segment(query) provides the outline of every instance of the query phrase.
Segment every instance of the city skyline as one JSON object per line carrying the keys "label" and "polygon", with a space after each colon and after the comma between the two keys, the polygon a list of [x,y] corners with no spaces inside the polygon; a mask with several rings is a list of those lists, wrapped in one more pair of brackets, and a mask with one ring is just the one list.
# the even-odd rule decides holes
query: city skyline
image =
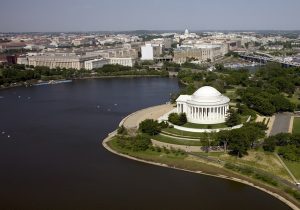
{"label": "city skyline", "polygon": [[181,30],[188,28],[193,31],[198,30],[300,30],[300,25],[299,21],[300,13],[297,11],[300,6],[300,2],[295,0],[288,0],[286,1],[274,0],[271,5],[267,0],[240,1],[236,0],[223,1],[217,0],[210,1],[206,0],[201,1],[191,0],[183,2],[167,0],[163,2],[157,0],[149,1],[129,0],[131,1],[107,0],[102,1],[90,0],[85,1],[79,0],[65,0],[61,1],[55,0],[50,1],[44,0],[39,1],[35,0],[26,0],[28,1],[14,0],[11,1],[5,0],[1,2],[0,13],[0,32],[50,32],[95,31],[117,31],[140,30]]}

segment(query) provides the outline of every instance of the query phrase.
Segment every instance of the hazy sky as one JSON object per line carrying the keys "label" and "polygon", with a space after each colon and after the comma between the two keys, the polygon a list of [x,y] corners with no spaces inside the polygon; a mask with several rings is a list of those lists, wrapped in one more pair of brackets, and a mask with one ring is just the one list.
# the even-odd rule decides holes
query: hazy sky
{"label": "hazy sky", "polygon": [[182,30],[186,28],[193,30],[242,30],[267,29],[265,30],[279,29],[300,30],[300,0],[0,0],[0,32],[55,31],[89,31],[122,30],[151,29],[160,30]]}

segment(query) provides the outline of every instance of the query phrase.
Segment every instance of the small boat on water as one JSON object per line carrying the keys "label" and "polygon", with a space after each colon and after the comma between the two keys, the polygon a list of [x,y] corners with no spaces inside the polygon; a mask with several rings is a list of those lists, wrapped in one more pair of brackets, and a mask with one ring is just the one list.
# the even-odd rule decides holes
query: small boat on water
{"label": "small boat on water", "polygon": [[34,84],[32,85],[34,86],[49,85],[53,84],[68,83],[73,81],[71,80],[49,80],[51,81],[42,82]]}

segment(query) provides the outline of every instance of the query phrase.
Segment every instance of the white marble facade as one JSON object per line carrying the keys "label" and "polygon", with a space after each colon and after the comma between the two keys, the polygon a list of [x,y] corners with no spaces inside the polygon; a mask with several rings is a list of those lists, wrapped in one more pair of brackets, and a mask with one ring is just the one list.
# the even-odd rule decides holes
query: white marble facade
{"label": "white marble facade", "polygon": [[230,99],[222,94],[214,88],[209,86],[204,86],[199,89],[192,95],[181,95],[176,99],[177,105],[177,113],[186,113],[187,118],[188,122],[199,124],[214,124],[221,123],[225,122],[228,110],[229,110],[229,103]]}

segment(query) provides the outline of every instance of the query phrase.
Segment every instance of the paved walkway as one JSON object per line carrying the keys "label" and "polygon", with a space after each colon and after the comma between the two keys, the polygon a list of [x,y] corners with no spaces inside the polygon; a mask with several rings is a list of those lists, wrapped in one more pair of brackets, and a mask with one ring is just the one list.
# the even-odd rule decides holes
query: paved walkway
{"label": "paved walkway", "polygon": [[270,133],[271,136],[280,133],[288,133],[290,128],[291,113],[279,113],[275,115],[275,119],[273,124],[272,129]]}
{"label": "paved walkway", "polygon": [[156,120],[161,116],[170,111],[174,108],[172,104],[163,104],[165,105],[161,105],[148,108],[140,110],[134,113],[133,113],[124,119],[123,123],[122,121],[124,127],[128,129],[133,129],[133,128],[137,129],[139,125],[139,123],[146,119],[152,119]]}
{"label": "paved walkway", "polygon": [[282,160],[277,153],[275,153],[276,157],[277,157],[281,164],[289,174],[295,183],[296,184],[298,185],[300,183],[298,181],[293,174]]}

